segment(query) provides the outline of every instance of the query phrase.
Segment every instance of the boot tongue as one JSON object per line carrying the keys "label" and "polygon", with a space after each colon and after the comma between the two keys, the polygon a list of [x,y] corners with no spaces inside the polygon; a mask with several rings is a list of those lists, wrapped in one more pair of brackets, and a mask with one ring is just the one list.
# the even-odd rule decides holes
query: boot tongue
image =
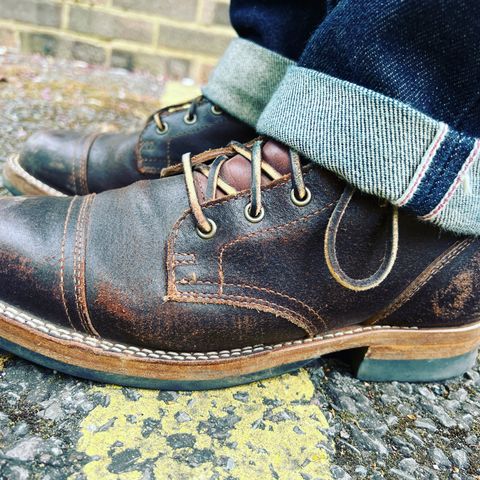
{"label": "boot tongue", "polygon": [[[238,191],[247,190],[251,188],[251,162],[240,155],[235,155],[224,163],[220,170],[220,178],[225,182]],[[277,142],[273,141],[267,141],[262,148],[262,160],[272,166],[279,174],[284,175],[290,173],[290,164],[288,148]],[[208,179],[201,172],[195,172],[194,175],[196,188],[199,198],[202,202],[206,201],[205,192]],[[262,174],[262,186],[267,184],[272,180],[268,177]],[[221,190],[217,189],[216,198],[220,198],[226,195]]]}

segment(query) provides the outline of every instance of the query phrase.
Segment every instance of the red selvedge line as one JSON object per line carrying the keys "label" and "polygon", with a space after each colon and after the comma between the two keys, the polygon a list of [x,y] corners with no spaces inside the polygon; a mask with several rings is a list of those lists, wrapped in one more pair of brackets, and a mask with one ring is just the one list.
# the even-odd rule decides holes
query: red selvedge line
{"label": "red selvedge line", "polygon": [[441,130],[437,133],[437,137],[434,142],[431,146],[429,151],[423,162],[423,165],[415,181],[404,195],[399,199],[401,200],[397,202],[397,206],[401,207],[407,204],[412,197],[424,176],[440,146],[447,134],[449,129],[448,125],[442,124]]}
{"label": "red selvedge line", "polygon": [[467,172],[474,162],[478,157],[480,153],[480,139],[475,141],[475,145],[471,153],[464,164],[462,168],[458,174],[454,182],[442,200],[433,211],[426,215],[419,218],[425,220],[429,220],[438,215],[446,206],[462,181],[464,176]]}

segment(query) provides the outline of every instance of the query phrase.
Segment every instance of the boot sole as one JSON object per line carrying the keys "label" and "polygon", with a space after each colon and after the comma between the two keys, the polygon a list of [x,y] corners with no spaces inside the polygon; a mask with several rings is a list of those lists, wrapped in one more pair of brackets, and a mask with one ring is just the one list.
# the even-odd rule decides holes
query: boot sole
{"label": "boot sole", "polygon": [[18,155],[14,155],[8,159],[3,170],[4,187],[11,193],[14,195],[37,196],[48,196],[65,197],[66,195],[59,191],[40,181],[25,170],[20,164]]}
{"label": "boot sole", "polygon": [[297,369],[328,353],[339,352],[355,357],[356,374],[361,380],[380,381],[406,381],[419,382],[442,381],[462,374],[474,365],[480,340],[480,322],[453,328],[418,329],[382,326],[346,328],[310,339],[300,340],[270,346],[260,345],[238,349],[204,353],[182,353],[138,348],[106,341],[47,323],[0,301],[0,348],[38,364],[68,374],[95,381],[144,388],[175,390],[202,390],[234,386],[271,377]]}

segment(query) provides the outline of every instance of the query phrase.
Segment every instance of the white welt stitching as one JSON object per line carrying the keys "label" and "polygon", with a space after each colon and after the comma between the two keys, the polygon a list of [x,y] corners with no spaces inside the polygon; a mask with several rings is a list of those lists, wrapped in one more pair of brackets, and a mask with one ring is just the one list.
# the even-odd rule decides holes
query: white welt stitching
{"label": "white welt stitching", "polygon": [[42,182],[30,174],[24,169],[19,165],[18,156],[9,157],[8,163],[9,167],[19,176],[29,183],[35,186],[47,195],[61,197],[65,197],[68,196]]}
{"label": "white welt stitching", "polygon": [[[351,330],[316,336],[315,337],[281,343],[272,346],[263,344],[228,350],[206,352],[178,352],[146,349],[110,342],[87,335],[81,334],[71,330],[58,327],[48,322],[44,322],[0,301],[0,314],[10,319],[26,325],[38,331],[61,339],[73,341],[114,353],[122,353],[145,358],[186,361],[199,360],[210,360],[239,357],[278,349],[286,346],[306,344],[315,341],[343,337],[360,333],[367,331],[392,329],[392,326],[377,326],[359,327]],[[418,330],[418,327],[393,327],[402,330]]]}

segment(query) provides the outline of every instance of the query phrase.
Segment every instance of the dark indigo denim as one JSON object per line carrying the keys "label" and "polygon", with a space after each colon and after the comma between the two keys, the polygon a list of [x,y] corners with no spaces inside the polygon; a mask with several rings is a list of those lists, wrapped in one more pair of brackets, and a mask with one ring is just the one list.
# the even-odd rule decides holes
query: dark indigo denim
{"label": "dark indigo denim", "polygon": [[326,16],[328,10],[334,2],[330,0],[231,0],[230,16],[232,24],[239,36],[275,52],[297,62],[311,35]]}
{"label": "dark indigo denim", "polygon": [[338,78],[360,85],[401,101],[430,116],[470,135],[480,138],[480,0],[341,0],[312,36],[299,62],[300,66],[317,70]]}

